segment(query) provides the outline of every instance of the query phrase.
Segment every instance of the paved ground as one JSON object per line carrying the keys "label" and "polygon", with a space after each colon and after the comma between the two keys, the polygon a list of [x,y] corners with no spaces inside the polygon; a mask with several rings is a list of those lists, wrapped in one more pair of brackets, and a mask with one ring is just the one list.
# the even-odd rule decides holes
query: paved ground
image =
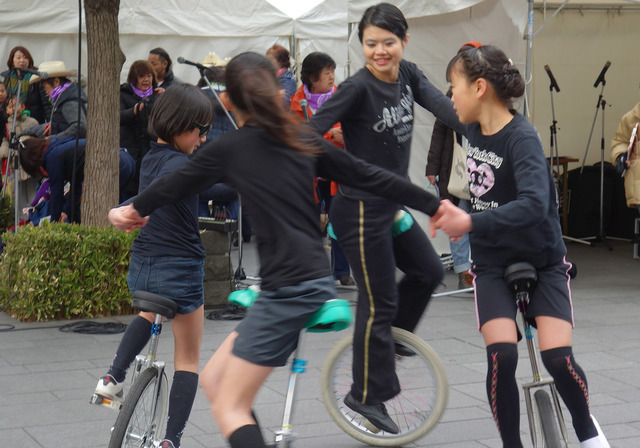
{"label": "paved ground", "polygon": [[[115,412],[87,404],[98,377],[104,373],[122,335],[85,335],[58,331],[66,322],[20,323],[0,312],[0,345],[0,446],[24,448],[86,448],[107,446],[109,429],[115,420]],[[577,359],[589,376],[592,410],[615,448],[640,447],[640,329],[640,263],[632,259],[632,249],[629,243],[612,242],[614,250],[610,252],[602,245],[591,247],[575,244],[569,245],[569,259],[577,264],[579,274],[573,285],[576,326],[574,342]],[[474,448],[501,446],[486,402],[484,385],[485,353],[481,338],[475,327],[474,303],[470,294],[435,297],[417,333],[430,343],[440,355],[446,367],[450,384],[450,396],[446,412],[438,426],[414,446]],[[342,448],[363,446],[340,431],[330,419],[320,399],[318,380],[321,364],[329,349],[342,334],[310,335],[306,345],[310,367],[303,377],[294,421],[299,437],[296,446],[307,448]],[[210,415],[205,397],[199,392],[182,444],[183,448],[226,447]],[[286,369],[280,369],[270,378],[258,397],[256,410],[268,438],[281,417],[287,374]],[[206,320],[202,359],[202,366],[233,327],[236,322]],[[172,360],[171,326],[167,324],[159,350],[163,360]],[[531,376],[525,348],[521,343],[518,377],[526,381]],[[245,246],[245,265],[248,274],[257,274],[253,243]],[[448,272],[442,291],[453,289],[458,278]],[[530,446],[526,418],[521,405],[523,441]],[[128,322],[130,317],[95,320],[101,322],[110,321]],[[354,299],[354,292],[342,291],[341,297]],[[577,439],[571,429],[571,447],[578,447]]]}

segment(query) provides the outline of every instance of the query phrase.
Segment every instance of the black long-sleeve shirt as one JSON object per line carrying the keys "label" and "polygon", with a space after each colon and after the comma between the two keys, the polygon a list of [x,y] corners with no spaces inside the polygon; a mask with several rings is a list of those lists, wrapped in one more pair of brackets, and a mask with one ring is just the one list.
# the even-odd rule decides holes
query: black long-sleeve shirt
{"label": "black long-sleeve shirt", "polygon": [[[437,117],[461,134],[466,134],[465,127],[459,123],[450,99],[433,86],[414,63],[403,60],[400,64],[397,83],[389,83],[378,79],[365,67],[341,84],[334,95],[322,105],[311,119],[312,125],[322,136],[335,122],[341,122],[346,150],[363,160],[389,170],[403,177],[408,177],[408,173],[414,117],[414,102],[433,113]],[[357,190],[341,187],[346,194],[363,199],[371,197],[371,195]]]}
{"label": "black long-sleeve shirt", "polygon": [[253,126],[250,122],[239,130],[227,133],[201,148],[193,159],[180,169],[156,181],[133,199],[133,205],[143,217],[159,207],[196,193],[217,182],[226,182],[242,195],[243,205],[251,215],[256,234],[261,267],[262,288],[269,290],[332,274],[322,243],[313,189],[313,179],[318,176],[331,179],[340,183],[378,194],[390,200],[402,203],[433,216],[440,204],[431,194],[400,177],[373,165],[367,164],[319,138],[316,142],[322,150],[316,155],[308,155],[296,152],[261,128]]}
{"label": "black long-sleeve shirt", "polygon": [[478,124],[469,125],[468,130],[469,147],[467,164],[470,181],[472,230],[470,240],[474,263],[482,265],[506,266],[514,262],[527,261],[539,268],[553,262],[559,262],[567,251],[563,241],[558,213],[557,191],[537,131],[522,115],[516,114],[508,124],[494,135],[483,136]]}

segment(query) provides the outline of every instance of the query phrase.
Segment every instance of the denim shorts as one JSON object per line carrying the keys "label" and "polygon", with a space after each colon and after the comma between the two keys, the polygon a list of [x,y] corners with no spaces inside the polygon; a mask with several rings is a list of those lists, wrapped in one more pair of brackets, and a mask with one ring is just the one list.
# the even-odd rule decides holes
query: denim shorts
{"label": "denim shorts", "polygon": [[296,285],[286,286],[270,291],[261,291],[253,306],[249,308],[245,317],[235,329],[239,334],[234,343],[233,354],[245,360],[258,365],[276,367],[285,365],[289,357],[297,346],[299,334],[314,313],[327,301],[336,298],[336,292],[332,275],[305,281]]}
{"label": "denim shorts", "polygon": [[204,290],[203,286],[204,274],[204,260],[196,258],[174,257],[141,257],[132,252],[127,280],[129,288],[132,294],[138,290],[142,290],[161,295],[175,301],[178,305],[178,314],[188,314],[194,311],[204,304]]}

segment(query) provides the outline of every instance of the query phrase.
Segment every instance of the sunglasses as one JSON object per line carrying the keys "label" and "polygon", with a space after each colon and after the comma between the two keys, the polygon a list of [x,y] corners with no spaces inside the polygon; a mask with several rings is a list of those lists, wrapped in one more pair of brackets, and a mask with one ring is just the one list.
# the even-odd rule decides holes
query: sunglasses
{"label": "sunglasses", "polygon": [[211,123],[203,125],[198,123],[194,123],[194,125],[199,131],[199,136],[202,137],[206,135],[207,135],[211,128]]}

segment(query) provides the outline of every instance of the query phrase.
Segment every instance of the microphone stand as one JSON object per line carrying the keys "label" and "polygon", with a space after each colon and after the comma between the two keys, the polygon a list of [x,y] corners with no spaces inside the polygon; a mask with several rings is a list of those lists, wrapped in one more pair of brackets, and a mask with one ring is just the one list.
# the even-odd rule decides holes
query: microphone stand
{"label": "microphone stand", "polygon": [[599,95],[594,118],[591,128],[581,167],[580,174],[582,176],[586,159],[594,129],[600,107],[602,110],[602,115],[601,119],[602,123],[601,138],[600,182],[599,211],[599,233],[595,236],[584,238],[587,240],[593,240],[591,244],[593,246],[598,242],[603,242],[610,252],[614,249],[608,243],[604,228],[603,205],[604,207],[604,154],[605,142],[604,138],[605,130],[605,111],[606,101],[603,97],[603,93],[606,83],[603,72],[601,76],[602,87]]}
{"label": "microphone stand", "polygon": [[[258,277],[246,276],[242,265],[243,257],[243,239],[241,234],[242,230],[242,202],[240,193],[237,193],[238,201],[238,248],[239,252],[238,261],[238,266],[234,274],[234,280],[236,288],[240,280],[248,279],[257,281],[260,280]],[[196,66],[202,79],[206,84],[213,95],[224,111],[236,131],[239,129],[234,118],[225,107],[214,87],[213,83],[209,81],[205,74],[206,67],[202,66]]]}
{"label": "microphone stand", "polygon": [[[560,191],[560,184],[561,180],[559,150],[557,138],[557,122],[555,114],[553,89],[556,88],[556,92],[559,92],[560,90],[548,66],[545,66],[550,79],[550,83],[549,87],[550,95],[552,118],[552,123],[550,126],[550,156],[549,158],[556,180],[557,178],[558,186],[557,190]],[[564,193],[566,190],[563,184],[563,194],[561,203],[563,208],[563,213],[568,213],[567,207],[569,202]],[[583,244],[590,245],[590,243],[586,241],[568,236],[563,234],[563,239],[578,242]],[[568,230],[563,227],[563,233]]]}

